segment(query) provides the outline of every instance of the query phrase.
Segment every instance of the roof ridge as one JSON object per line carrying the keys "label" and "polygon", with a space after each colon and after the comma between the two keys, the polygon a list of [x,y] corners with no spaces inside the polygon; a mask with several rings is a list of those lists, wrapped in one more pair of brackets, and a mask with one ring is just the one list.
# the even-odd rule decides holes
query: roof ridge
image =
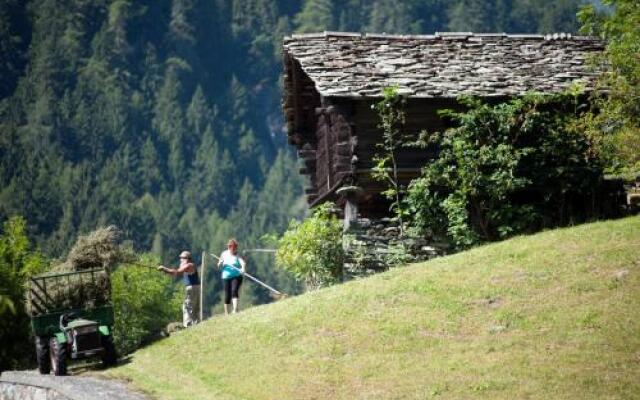
{"label": "roof ridge", "polygon": [[324,31],[324,35],[328,37],[330,36],[335,37],[358,37],[358,38],[363,36],[363,34],[359,32],[351,32],[331,31]]}
{"label": "roof ridge", "polygon": [[471,37],[484,38],[495,38],[526,39],[551,40],[599,40],[599,38],[592,36],[587,36],[573,35],[572,33],[560,32],[544,34],[521,33],[487,32],[473,33],[475,32],[439,32],[437,31],[433,34],[394,34],[369,32],[365,33],[356,32],[324,31],[323,32],[301,33],[295,33],[284,38],[285,43],[294,40],[317,39],[323,39],[332,37],[341,38],[366,39],[394,39],[405,40],[410,39],[425,40],[443,38],[455,38],[466,39]]}
{"label": "roof ridge", "polygon": [[442,32],[436,31],[434,36],[473,36],[474,34],[473,32],[453,31],[448,31]]}

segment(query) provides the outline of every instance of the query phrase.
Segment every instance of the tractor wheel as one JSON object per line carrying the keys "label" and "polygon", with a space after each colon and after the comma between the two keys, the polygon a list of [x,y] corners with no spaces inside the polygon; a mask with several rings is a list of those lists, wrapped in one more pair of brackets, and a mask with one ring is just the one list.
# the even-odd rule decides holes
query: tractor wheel
{"label": "tractor wheel", "polygon": [[56,376],[60,376],[67,375],[67,347],[66,343],[59,343],[54,336],[53,338],[50,339],[50,352],[51,368]]}
{"label": "tractor wheel", "polygon": [[44,336],[36,336],[35,339],[36,352],[38,368],[40,374],[49,374],[51,367],[49,357],[49,341],[48,337]]}
{"label": "tractor wheel", "polygon": [[101,343],[104,349],[104,352],[102,356],[102,362],[105,367],[113,366],[117,364],[117,355],[112,335],[102,335],[101,338]]}

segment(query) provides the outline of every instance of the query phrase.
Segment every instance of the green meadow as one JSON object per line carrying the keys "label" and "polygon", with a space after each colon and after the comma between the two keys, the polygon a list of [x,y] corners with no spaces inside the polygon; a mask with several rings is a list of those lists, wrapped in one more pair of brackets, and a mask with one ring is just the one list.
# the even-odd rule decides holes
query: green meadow
{"label": "green meadow", "polygon": [[131,385],[159,399],[627,399],[640,398],[640,216],[523,236],[415,265],[399,267],[388,272],[251,309],[229,317],[218,316],[136,352],[130,362],[107,372],[108,376],[128,380]]}

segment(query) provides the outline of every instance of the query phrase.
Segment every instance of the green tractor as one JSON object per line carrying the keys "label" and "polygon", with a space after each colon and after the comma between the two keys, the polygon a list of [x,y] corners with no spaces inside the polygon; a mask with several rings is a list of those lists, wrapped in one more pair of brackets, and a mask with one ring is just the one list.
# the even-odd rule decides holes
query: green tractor
{"label": "green tractor", "polygon": [[102,269],[91,269],[72,272],[45,274],[30,278],[28,292],[28,306],[31,317],[31,323],[34,334],[38,367],[40,374],[49,374],[51,370],[56,375],[67,375],[67,363],[72,360],[100,357],[105,367],[117,364],[117,356],[113,340],[112,329],[114,322],[114,314],[111,302],[111,287],[107,271]]}

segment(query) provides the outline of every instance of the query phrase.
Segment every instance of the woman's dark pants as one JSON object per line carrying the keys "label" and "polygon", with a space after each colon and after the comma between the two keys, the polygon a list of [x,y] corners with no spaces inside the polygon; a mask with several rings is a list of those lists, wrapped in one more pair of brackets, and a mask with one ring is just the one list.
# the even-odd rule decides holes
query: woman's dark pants
{"label": "woman's dark pants", "polygon": [[223,279],[224,284],[225,296],[225,304],[231,304],[231,299],[239,297],[238,293],[243,280],[242,276],[236,277],[229,279]]}

